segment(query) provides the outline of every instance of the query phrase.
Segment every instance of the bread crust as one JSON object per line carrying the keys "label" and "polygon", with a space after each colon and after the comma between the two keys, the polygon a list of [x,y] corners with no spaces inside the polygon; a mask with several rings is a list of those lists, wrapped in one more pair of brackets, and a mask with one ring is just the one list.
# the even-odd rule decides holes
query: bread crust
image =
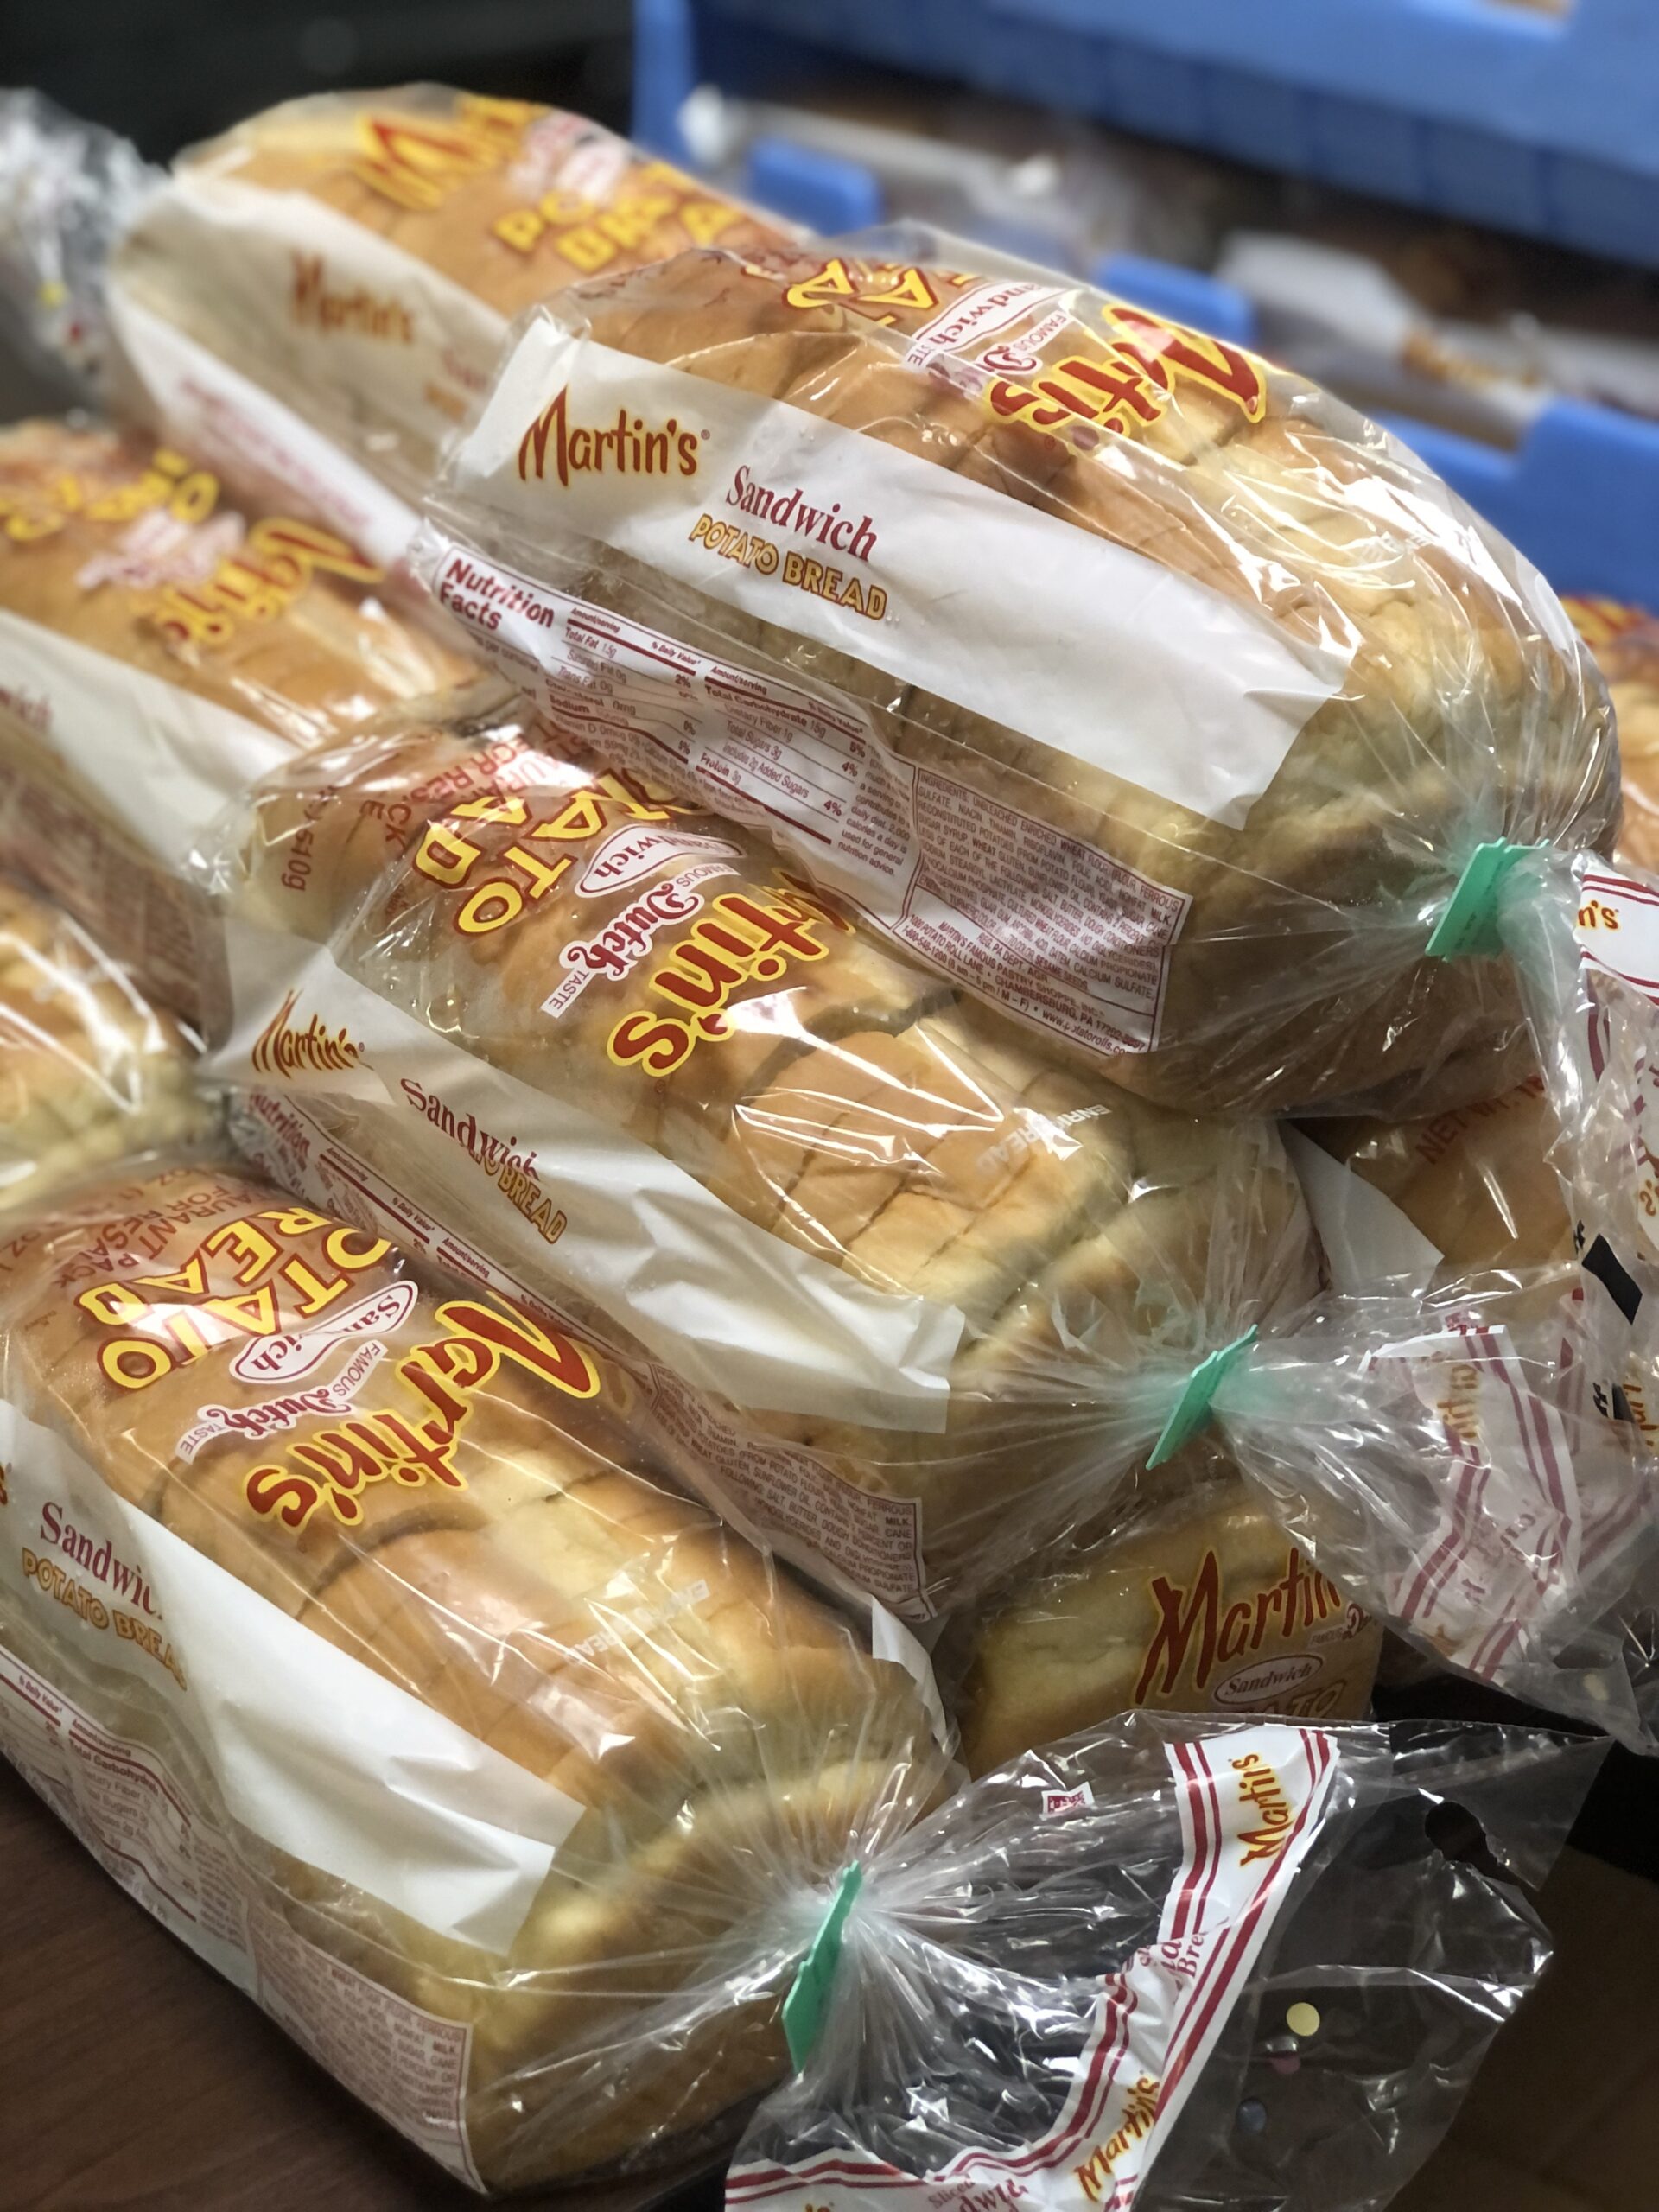
{"label": "bread crust", "polygon": [[206,1139],[213,1111],[192,1083],[198,1040],[168,1013],[150,1004],[125,970],[66,914],[13,879],[0,876],[0,1215],[13,1218],[45,1203],[55,1192],[124,1154]]}

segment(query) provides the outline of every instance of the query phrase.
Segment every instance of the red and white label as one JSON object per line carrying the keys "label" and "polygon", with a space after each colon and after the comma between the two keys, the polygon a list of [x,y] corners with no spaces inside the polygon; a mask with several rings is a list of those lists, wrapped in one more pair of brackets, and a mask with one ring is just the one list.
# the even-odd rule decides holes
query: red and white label
{"label": "red and white label", "polygon": [[1061,289],[1014,277],[989,280],[950,300],[944,308],[913,334],[904,357],[906,366],[926,369],[937,359],[953,359],[1013,326],[1037,317],[1042,308],[1062,299]]}
{"label": "red and white label", "polygon": [[1613,976],[1659,1005],[1659,888],[1611,873],[1586,869],[1580,878],[1580,901],[1576,925],[1578,940],[1586,964]]}
{"label": "red and white label", "polygon": [[1497,1680],[1517,1640],[1535,1629],[1579,1582],[1584,1544],[1584,1519],[1573,1453],[1560,1411],[1533,1391],[1505,1331],[1468,1324],[1381,1349],[1368,1363],[1379,1368],[1396,1362],[1411,1393],[1431,1415],[1445,1454],[1436,1487],[1436,1529],[1414,1558],[1389,1575],[1389,1615],[1432,1643],[1455,1663],[1482,1679]]}
{"label": "red and white label", "polygon": [[1338,1762],[1336,1743],[1328,1734],[1285,1726],[1266,1726],[1167,1747],[1179,1808],[1184,1853],[1162,1909],[1157,1943],[1103,1980],[1093,2021],[1059,2116],[1043,2139],[1013,2154],[968,2149],[933,2172],[910,2174],[876,2158],[844,2152],[788,2166],[737,2163],[728,2179],[728,2204],[748,2204],[806,2190],[827,2212],[925,2203],[931,2212],[976,2212],[1004,2198],[1070,2212],[1125,2212],[1133,2204],[1253,1970],[1328,1810]]}
{"label": "red and white label", "polygon": [[1170,949],[1182,927],[1190,900],[1033,815],[887,751],[857,709],[693,650],[674,639],[452,547],[435,571],[438,594],[555,725],[614,765],[655,782],[665,779],[726,817],[753,825],[893,941],[950,977],[1066,1041],[1106,1053],[1149,1051],[1158,1043]]}
{"label": "red and white label", "polygon": [[[1580,871],[1575,933],[1588,977],[1608,976],[1651,1007],[1659,1007],[1659,886],[1586,867]],[[1637,1236],[1648,1246],[1647,1258],[1659,1257],[1659,1162],[1653,1149],[1653,1132],[1659,1112],[1659,1031],[1649,1020],[1614,1058],[1618,1074],[1611,1091],[1629,1152]],[[1592,988],[1587,1008],[1589,1065],[1599,1084],[1607,1081],[1608,1039],[1603,1025],[1621,1019],[1618,1008],[1604,1007]],[[1628,1229],[1620,1258],[1628,1263],[1636,1258]]]}
{"label": "red and white label", "polygon": [[334,1958],[267,1910],[219,1825],[208,1817],[162,1759],[146,1746],[111,1733],[22,1662],[0,1648],[0,1749],[116,1882],[175,1936],[250,1996],[363,2102],[455,2176],[481,2188],[466,2134],[464,2107],[471,2030],[409,2003]]}

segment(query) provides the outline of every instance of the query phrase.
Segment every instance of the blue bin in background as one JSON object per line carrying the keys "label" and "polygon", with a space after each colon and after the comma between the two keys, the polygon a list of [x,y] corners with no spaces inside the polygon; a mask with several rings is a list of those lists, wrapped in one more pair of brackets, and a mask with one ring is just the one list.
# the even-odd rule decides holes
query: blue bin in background
{"label": "blue bin in background", "polygon": [[[1222,155],[1586,250],[1659,266],[1659,10],[1651,0],[1572,0],[1560,15],[1500,0],[696,0],[693,37],[706,48],[703,76],[730,89],[804,74],[825,53],[893,67],[1089,116]],[[658,124],[668,118],[649,110],[656,9],[643,0],[637,18],[643,59],[641,117]]]}
{"label": "blue bin in background", "polygon": [[[1573,57],[1605,33],[1599,55],[1623,54],[1627,75],[1604,117],[1603,153],[1636,143],[1635,117],[1659,88],[1659,0],[1579,0],[1573,16],[1555,19],[1489,0],[1162,0],[1155,29],[1122,0],[636,0],[635,133],[645,144],[683,162],[680,106],[696,85],[785,100],[853,57],[882,61],[1174,137],[1222,152],[1491,219],[1659,264],[1659,98],[1643,121],[1642,168],[1622,172],[1613,200],[1597,203],[1586,173],[1563,200],[1541,182],[1540,153],[1510,130],[1544,93],[1539,60],[1564,73],[1555,126],[1591,120]],[[1522,550],[1562,592],[1613,598],[1659,611],[1659,425],[1600,407],[1562,399],[1545,409],[1518,449],[1504,451],[1421,422],[1393,418],[1387,425]],[[884,218],[881,185],[864,167],[771,137],[751,146],[745,183],[751,198],[823,233],[858,229]],[[1091,272],[1103,289],[1238,345],[1256,343],[1256,314],[1247,297],[1197,270],[1120,254]],[[1393,94],[1433,80],[1436,54],[1461,73],[1435,89],[1448,109],[1459,90],[1473,102],[1476,68],[1490,67],[1481,132],[1431,130],[1389,103]],[[1401,188],[1389,149],[1429,161],[1434,177],[1460,181],[1461,200]],[[1617,203],[1630,227],[1592,238],[1553,220],[1563,209]],[[1364,102],[1341,94],[1339,60],[1363,51],[1383,57]],[[1292,51],[1291,29],[1325,66],[1297,49],[1297,76],[1266,68],[1267,57]],[[1222,66],[1221,56],[1247,44],[1247,18],[1257,46],[1252,71]],[[1331,98],[1313,97],[1319,79],[1330,79]],[[1138,43],[1115,31],[1135,22]],[[1547,202],[1551,222],[1530,220]]]}

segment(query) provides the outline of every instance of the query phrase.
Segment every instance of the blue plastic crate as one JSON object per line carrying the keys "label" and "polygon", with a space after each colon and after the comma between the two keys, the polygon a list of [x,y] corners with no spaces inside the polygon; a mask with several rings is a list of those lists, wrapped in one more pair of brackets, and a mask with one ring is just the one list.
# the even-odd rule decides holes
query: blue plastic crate
{"label": "blue plastic crate", "polygon": [[[1659,266],[1659,6],[1655,0],[1578,0],[1559,17],[1497,0],[695,0],[695,35],[738,57],[757,35],[771,42],[766,68],[808,51],[887,64],[1065,109],[1244,160],[1579,247]],[[644,73],[650,73],[655,6],[643,0],[637,12]],[[717,68],[714,79],[736,90],[738,79]]]}
{"label": "blue plastic crate", "polygon": [[[1659,611],[1659,426],[1605,409],[1561,400],[1545,410],[1518,450],[1503,451],[1421,423],[1396,418],[1388,424],[1565,592],[1614,598]],[[739,0],[637,0],[635,133],[645,143],[684,160],[677,120],[683,99],[696,83],[785,98],[834,60],[783,35],[755,38],[732,29]],[[823,232],[860,228],[884,215],[880,182],[861,166],[776,138],[755,142],[745,181],[753,199]],[[1153,310],[1243,346],[1257,342],[1257,319],[1248,298],[1199,272],[1135,257],[1116,256],[1093,272],[1100,285]],[[913,17],[899,0],[837,0],[836,26],[856,25],[892,44],[925,17],[941,40],[946,16],[989,19],[969,0],[920,0]],[[1324,13],[1364,16],[1387,6],[1417,15],[1430,11],[1430,0],[1319,0]],[[822,24],[817,0],[744,0],[756,15]],[[1432,12],[1465,19],[1498,0],[1440,0]],[[1056,12],[1109,14],[1106,0],[1043,0]],[[1302,107],[1281,87],[1270,87],[1264,111],[1281,118]],[[1146,79],[1129,68],[1121,81],[1143,90]],[[1256,16],[1274,14],[1272,0],[1256,0]],[[1659,0],[1650,3],[1659,43]],[[1179,18],[1202,11],[1186,0]]]}

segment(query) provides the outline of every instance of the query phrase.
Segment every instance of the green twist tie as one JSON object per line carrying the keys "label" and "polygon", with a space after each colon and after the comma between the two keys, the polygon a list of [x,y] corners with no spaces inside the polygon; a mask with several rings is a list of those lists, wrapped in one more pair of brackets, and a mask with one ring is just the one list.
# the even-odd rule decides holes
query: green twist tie
{"label": "green twist tie", "polygon": [[1505,949],[1499,928],[1499,902],[1503,884],[1514,866],[1527,855],[1545,849],[1541,844],[1519,845],[1501,840],[1479,845],[1465,868],[1449,903],[1426,948],[1427,957],[1443,960],[1500,955]]}
{"label": "green twist tie", "polygon": [[1228,1374],[1249,1354],[1257,1338],[1258,1330],[1254,1326],[1231,1343],[1211,1354],[1191,1373],[1145,1464],[1148,1470],[1156,1468],[1178,1452],[1208,1422],[1216,1395]]}
{"label": "green twist tie", "polygon": [[850,1910],[862,1886],[863,1869],[855,1862],[842,1870],[834,1897],[815,1936],[783,2005],[782,2019],[791,2058],[797,2071],[800,2071],[821,2033],[842,1946],[843,1931]]}

